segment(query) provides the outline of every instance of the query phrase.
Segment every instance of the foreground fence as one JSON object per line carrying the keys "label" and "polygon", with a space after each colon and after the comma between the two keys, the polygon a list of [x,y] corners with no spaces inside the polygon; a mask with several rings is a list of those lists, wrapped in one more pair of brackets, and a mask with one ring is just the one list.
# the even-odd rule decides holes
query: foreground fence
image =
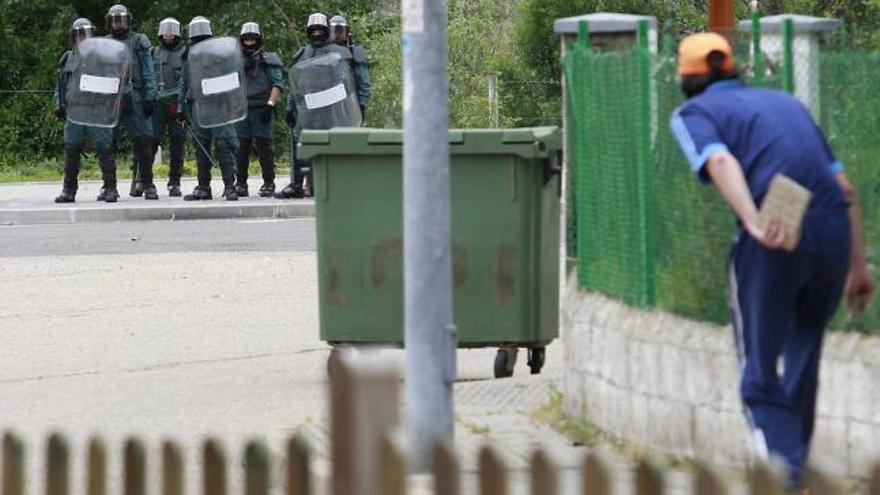
{"label": "foreground fence", "polygon": [[[284,452],[273,456],[262,442],[253,441],[244,446],[240,486],[245,495],[281,493],[288,495],[400,495],[426,492],[409,489],[407,479],[407,462],[397,437],[399,376],[395,368],[383,364],[344,357],[337,363],[331,388],[331,451],[332,469],[329,479],[317,479],[311,468],[313,455],[306,441],[298,435],[290,439]],[[158,476],[148,476],[147,445],[133,438],[123,442],[120,480],[109,485],[108,448],[100,438],[93,438],[86,447],[86,472],[73,478],[71,471],[71,447],[62,435],[54,434],[49,437],[45,455],[45,495],[67,495],[71,493],[107,495],[109,486],[119,486],[122,495],[184,495],[187,484],[184,452],[174,441],[162,443]],[[434,495],[506,495],[513,492],[513,477],[502,458],[493,448],[486,446],[479,453],[476,480],[476,492],[463,490],[465,480],[458,454],[448,446],[437,446],[432,467]],[[659,495],[665,493],[663,471],[647,460],[637,463],[631,473],[610,469],[598,454],[586,453],[579,467],[577,487],[566,492],[582,495],[607,495],[621,493],[616,482],[620,476],[632,476],[634,493],[638,495]],[[227,495],[230,485],[230,464],[219,439],[208,439],[202,444],[200,457],[201,491],[202,495]],[[22,495],[33,492],[26,484],[25,469],[26,463],[24,443],[16,436],[8,432],[3,438],[1,495]],[[530,458],[528,474],[529,493],[533,495],[562,495],[560,471],[545,452],[537,449]],[[775,471],[760,464],[748,474],[748,492],[754,495],[781,495],[785,493]],[[692,493],[699,495],[721,495],[729,492],[724,481],[708,467],[698,465],[693,471]],[[808,478],[812,495],[834,495],[842,492],[830,481],[816,472],[810,472]],[[876,464],[865,494],[880,495],[880,464]],[[83,489],[72,488],[70,479],[83,479]],[[154,480],[158,486],[150,486],[148,480]]]}
{"label": "foreground fence", "polygon": [[[274,465],[266,447],[255,441],[245,447],[241,486],[244,495],[268,495],[273,492],[291,495],[315,495],[327,492],[311,476],[309,448],[302,439],[295,437],[290,440],[283,464],[284,479],[273,479]],[[84,492],[89,495],[108,494],[107,449],[101,439],[92,439],[87,448],[87,468],[84,491],[70,487],[70,449],[63,437],[56,434],[48,439],[45,484],[45,495],[65,495]],[[167,495],[185,494],[184,459],[181,449],[171,441],[161,445],[160,487],[148,487],[145,445],[133,439],[125,442],[121,491],[125,495],[144,495],[148,493]],[[408,494],[406,461],[397,442],[385,440],[377,456],[378,465],[373,489],[363,485],[351,485],[346,491],[332,490],[333,495],[358,495],[369,493],[388,495]],[[229,464],[218,440],[207,440],[202,447],[201,493],[205,495],[228,495]],[[15,435],[6,434],[3,441],[2,495],[21,495],[32,493],[25,484],[23,444]],[[483,495],[505,495],[512,493],[509,473],[499,455],[491,447],[485,447],[479,454],[478,494]],[[581,481],[575,493],[586,495],[615,495],[615,477],[625,473],[613,472],[596,454],[585,454],[580,471]],[[434,495],[463,495],[462,478],[456,454],[448,447],[438,447],[432,469]],[[529,472],[529,494],[534,495],[561,495],[559,473],[546,453],[536,450],[531,458]],[[648,461],[642,461],[633,468],[633,493],[640,495],[659,495],[665,493],[663,472]],[[760,465],[748,474],[748,493],[754,495],[782,495],[786,493],[773,469]],[[696,495],[719,495],[729,493],[725,482],[708,467],[698,466],[693,470],[692,493]],[[834,483],[815,472],[810,472],[808,484],[812,495],[834,495],[843,493]],[[880,495],[880,464],[865,490],[866,495]],[[346,475],[351,481],[358,477],[352,472],[333,472],[331,486],[338,486],[335,478]]]}

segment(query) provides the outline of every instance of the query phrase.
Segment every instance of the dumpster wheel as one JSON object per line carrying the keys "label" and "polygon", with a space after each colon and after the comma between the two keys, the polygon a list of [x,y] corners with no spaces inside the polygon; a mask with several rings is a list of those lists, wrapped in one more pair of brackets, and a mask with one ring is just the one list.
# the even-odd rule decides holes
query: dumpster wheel
{"label": "dumpster wheel", "polygon": [[494,364],[494,374],[495,378],[512,377],[517,358],[518,349],[514,347],[508,347],[506,348],[499,348],[497,352]]}
{"label": "dumpster wheel", "polygon": [[528,365],[533,375],[540,374],[541,371],[545,363],[546,351],[545,347],[538,347],[528,349]]}

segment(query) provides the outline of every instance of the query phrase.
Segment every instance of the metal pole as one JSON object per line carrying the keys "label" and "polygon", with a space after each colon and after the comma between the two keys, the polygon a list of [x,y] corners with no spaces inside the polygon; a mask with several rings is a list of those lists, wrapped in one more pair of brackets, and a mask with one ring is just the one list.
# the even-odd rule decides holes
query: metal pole
{"label": "metal pole", "polygon": [[404,140],[404,308],[406,361],[405,392],[407,430],[412,469],[425,473],[430,467],[434,448],[439,443],[453,441],[453,423],[452,386],[456,377],[456,337],[452,317],[452,275],[450,247],[450,184],[447,88],[447,17],[445,0],[403,0]]}
{"label": "metal pole", "polygon": [[494,128],[498,128],[500,124],[499,98],[497,86],[497,74],[493,73],[486,74],[486,79],[488,91],[488,96],[490,116],[490,127]]}
{"label": "metal pole", "polygon": [[709,0],[709,30],[723,35],[731,39],[734,33],[734,4],[733,0]]}

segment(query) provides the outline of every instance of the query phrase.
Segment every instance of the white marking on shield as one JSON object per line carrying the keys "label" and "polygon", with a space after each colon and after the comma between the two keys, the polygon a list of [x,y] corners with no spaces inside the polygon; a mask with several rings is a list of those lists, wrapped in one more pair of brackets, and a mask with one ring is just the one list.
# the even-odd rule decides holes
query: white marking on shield
{"label": "white marking on shield", "polygon": [[229,92],[237,89],[240,87],[239,74],[235,72],[226,75],[212,78],[206,78],[201,81],[202,91],[203,95],[207,96],[217,94]]}
{"label": "white marking on shield", "polygon": [[340,84],[330,89],[305,95],[305,99],[306,107],[311,110],[317,109],[329,106],[344,100],[347,96],[344,84],[340,82]]}
{"label": "white marking on shield", "polygon": [[93,76],[84,73],[80,78],[80,91],[83,92],[110,95],[116,94],[119,92],[120,82],[120,78]]}

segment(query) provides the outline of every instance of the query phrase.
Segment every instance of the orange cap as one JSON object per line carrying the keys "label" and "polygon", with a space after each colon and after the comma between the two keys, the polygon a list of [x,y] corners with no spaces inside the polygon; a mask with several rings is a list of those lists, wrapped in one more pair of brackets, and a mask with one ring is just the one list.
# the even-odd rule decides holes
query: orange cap
{"label": "orange cap", "polygon": [[708,61],[709,54],[716,51],[724,54],[725,58],[722,68],[725,72],[731,72],[735,69],[734,64],[732,47],[726,38],[716,33],[698,33],[689,36],[682,40],[679,46],[678,75],[686,76],[709,75],[711,71]]}

